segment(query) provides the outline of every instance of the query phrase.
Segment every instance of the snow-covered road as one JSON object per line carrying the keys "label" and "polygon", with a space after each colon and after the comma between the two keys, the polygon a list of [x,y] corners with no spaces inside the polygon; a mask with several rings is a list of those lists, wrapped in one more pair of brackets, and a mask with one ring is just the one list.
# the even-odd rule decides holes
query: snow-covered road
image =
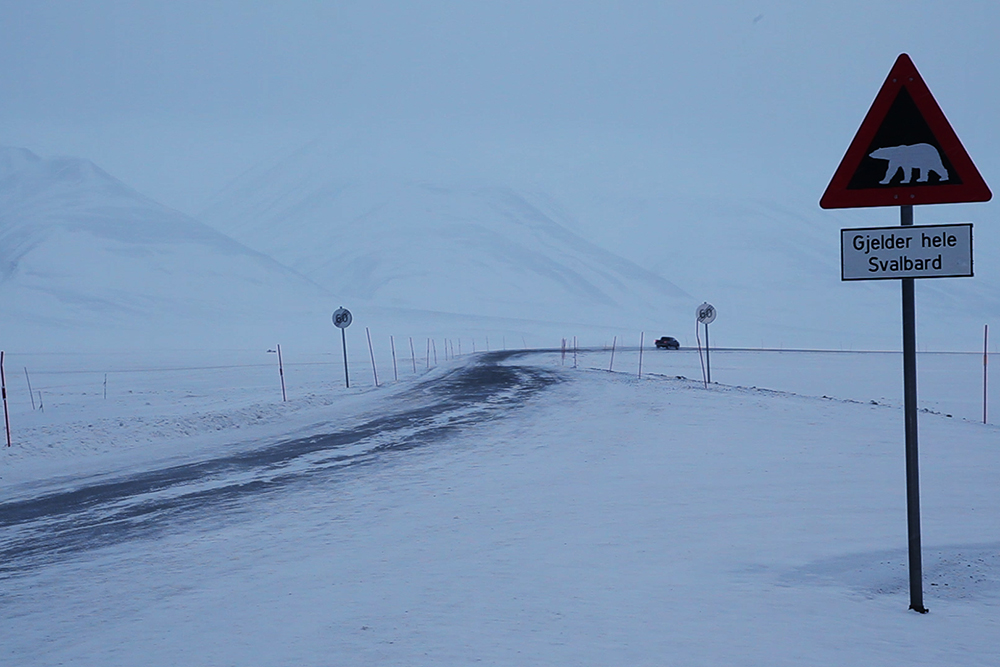
{"label": "snow-covered road", "polygon": [[0,502],[0,575],[12,575],[74,553],[190,525],[198,517],[212,516],[217,520],[220,514],[294,485],[323,482],[330,473],[369,462],[383,454],[429,444],[465,425],[487,422],[523,404],[529,398],[560,378],[552,371],[529,365],[506,365],[500,363],[520,352],[496,352],[479,356],[475,362],[414,385],[405,398],[348,427],[264,445],[249,442],[224,455],[137,473],[71,482],[70,488],[46,492],[39,496]]}

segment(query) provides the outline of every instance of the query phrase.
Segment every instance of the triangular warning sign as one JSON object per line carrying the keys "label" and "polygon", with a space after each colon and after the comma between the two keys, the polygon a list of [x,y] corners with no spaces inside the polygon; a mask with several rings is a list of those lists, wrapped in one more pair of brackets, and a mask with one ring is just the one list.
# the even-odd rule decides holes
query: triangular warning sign
{"label": "triangular warning sign", "polygon": [[992,194],[908,56],[900,54],[820,201],[820,206],[825,209],[989,201]]}

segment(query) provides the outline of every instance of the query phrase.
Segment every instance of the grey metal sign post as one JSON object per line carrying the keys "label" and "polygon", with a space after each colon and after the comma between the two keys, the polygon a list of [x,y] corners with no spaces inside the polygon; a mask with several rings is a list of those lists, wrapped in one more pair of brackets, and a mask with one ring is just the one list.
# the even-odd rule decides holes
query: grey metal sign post
{"label": "grey metal sign post", "polygon": [[714,322],[717,315],[717,311],[714,306],[704,301],[696,310],[696,317],[698,322],[704,325],[706,345],[706,367],[707,371],[706,383],[711,383],[710,353],[709,334],[709,330],[708,325]]}
{"label": "grey metal sign post", "polygon": [[919,496],[918,431],[914,278],[973,277],[973,248],[972,223],[913,226],[913,205],[902,205],[901,210],[901,227],[849,229],[841,230],[842,281],[901,279],[904,395],[904,428],[908,534],[909,571],[912,608],[917,611],[927,611],[923,604]]}
{"label": "grey metal sign post", "polygon": [[333,314],[333,324],[342,331],[342,345],[344,362],[345,378],[345,385],[348,389],[349,387],[348,361],[346,347],[346,328],[353,322],[353,317],[350,311],[340,306]]}
{"label": "grey metal sign post", "polygon": [[[901,278],[904,397],[904,427],[905,455],[908,539],[909,583],[911,594],[911,609],[921,613],[928,612],[923,603],[922,586],[922,565],[920,525],[917,390],[914,277]],[[901,209],[901,227],[913,226],[913,205],[903,205]]]}
{"label": "grey metal sign post", "polygon": [[922,584],[917,435],[917,406],[914,278],[972,276],[972,250],[971,225],[952,225],[933,230],[913,226],[913,205],[990,201],[992,194],[908,55],[902,53],[897,59],[821,199],[820,206],[827,209],[890,206],[900,206],[901,227],[882,230],[842,230],[842,280],[900,279],[901,283],[902,309],[905,452],[910,600],[910,609],[924,614],[929,610],[923,605]]}

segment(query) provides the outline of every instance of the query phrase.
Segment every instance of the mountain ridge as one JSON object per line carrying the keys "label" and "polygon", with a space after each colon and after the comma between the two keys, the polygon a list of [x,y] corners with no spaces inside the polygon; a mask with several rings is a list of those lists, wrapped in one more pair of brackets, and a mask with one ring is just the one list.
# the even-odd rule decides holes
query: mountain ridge
{"label": "mountain ridge", "polygon": [[43,158],[25,149],[0,147],[0,303],[6,313],[0,334],[28,341],[70,339],[73,329],[112,339],[171,337],[166,329],[174,324],[186,331],[225,329],[225,318],[251,324],[257,307],[264,304],[280,313],[297,292],[305,295],[294,306],[307,309],[324,296],[324,290],[263,253],[252,250],[207,225],[145,197],[84,158]]}

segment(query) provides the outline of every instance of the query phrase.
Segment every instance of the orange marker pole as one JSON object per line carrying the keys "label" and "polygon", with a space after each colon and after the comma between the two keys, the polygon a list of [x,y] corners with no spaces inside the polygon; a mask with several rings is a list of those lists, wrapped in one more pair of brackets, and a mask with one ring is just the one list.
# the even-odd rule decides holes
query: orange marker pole
{"label": "orange marker pole", "polygon": [[279,363],[279,374],[281,382],[282,396],[283,402],[287,401],[286,394],[285,385],[283,371],[283,366],[281,352],[280,347],[280,343],[275,347],[277,347],[277,352]]}
{"label": "orange marker pole", "polygon": [[4,352],[0,350],[0,393],[2,393],[2,397],[4,409],[5,425],[6,439],[7,447],[11,447],[11,436],[10,431],[8,407],[4,373],[3,366]]}
{"label": "orange marker pole", "polygon": [[988,366],[988,324],[984,326],[984,340],[983,369],[983,423],[987,424],[987,382],[988,376],[987,372]]}

